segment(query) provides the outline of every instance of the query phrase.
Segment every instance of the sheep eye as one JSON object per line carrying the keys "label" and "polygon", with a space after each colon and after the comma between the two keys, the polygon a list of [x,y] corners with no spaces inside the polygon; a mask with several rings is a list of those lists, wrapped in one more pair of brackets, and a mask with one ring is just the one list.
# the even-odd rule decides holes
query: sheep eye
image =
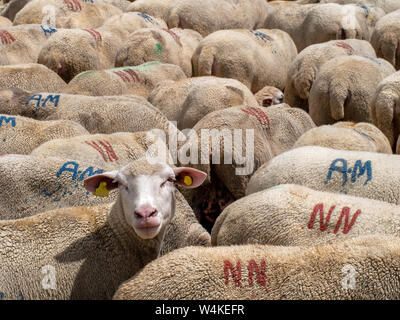
{"label": "sheep eye", "polygon": [[166,186],[164,185],[168,182],[175,182],[175,179],[171,178],[168,178],[168,179],[164,181],[161,185],[161,187]]}
{"label": "sheep eye", "polygon": [[125,186],[124,184],[124,189],[125,191],[129,191],[129,190],[128,186]]}

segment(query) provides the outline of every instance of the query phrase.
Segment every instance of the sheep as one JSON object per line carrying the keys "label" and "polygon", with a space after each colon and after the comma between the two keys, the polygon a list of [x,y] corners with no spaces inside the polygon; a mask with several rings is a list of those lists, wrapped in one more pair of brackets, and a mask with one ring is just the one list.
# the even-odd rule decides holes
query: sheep
{"label": "sheep", "polygon": [[400,288],[398,276],[400,269],[399,254],[400,242],[399,237],[374,235],[364,236],[324,245],[288,247],[260,245],[226,246],[207,248],[188,248],[179,249],[149,263],[136,276],[125,282],[119,287],[113,298],[117,300],[126,299],[180,300],[205,299],[229,300],[250,299],[291,299],[295,300],[316,299],[336,300],[341,299],[400,299]]}
{"label": "sheep", "polygon": [[246,194],[248,195],[281,184],[297,184],[321,191],[347,194],[396,204],[400,204],[400,190],[396,187],[400,171],[399,167],[396,162],[400,161],[400,157],[396,155],[371,152],[339,150],[314,146],[306,146],[290,150],[275,157],[261,166],[252,176],[247,186]]}
{"label": "sheep", "polygon": [[289,66],[296,56],[297,51],[292,39],[286,32],[279,30],[269,30],[265,29],[253,30],[248,30],[241,29],[237,30],[223,30],[215,32],[203,39],[198,46],[192,57],[193,68],[195,76],[216,76],[237,79],[246,85],[254,94],[267,85],[283,90],[285,85],[286,78]]}
{"label": "sheep", "polygon": [[95,1],[95,2],[76,0],[32,0],[23,7],[16,15],[14,21],[14,25],[31,24],[41,24],[43,20],[50,20],[51,27],[60,28],[99,28],[108,18],[122,13],[122,11],[116,7],[104,1]]}
{"label": "sheep", "polygon": [[167,20],[168,16],[168,13],[170,6],[174,1],[175,0],[136,0],[128,6],[128,8],[124,11],[129,12],[134,12],[136,11],[144,13],[160,19]]}
{"label": "sheep", "polygon": [[7,153],[28,154],[34,149],[45,142],[57,138],[65,138],[89,133],[82,125],[75,122],[66,120],[50,121],[41,121],[19,116],[11,116],[0,114],[0,153],[3,154]]}
{"label": "sheep", "polygon": [[[0,159],[1,184],[0,197],[2,205],[0,209],[0,220],[18,219],[34,215],[43,212],[66,207],[81,206],[95,206],[116,201],[117,195],[116,191],[111,191],[109,197],[94,197],[83,187],[83,180],[88,177],[109,170],[117,169],[104,161],[100,167],[85,161],[76,161],[54,157],[49,157],[21,155],[3,155]],[[182,195],[176,191],[176,213],[168,229],[160,254],[164,254],[177,248],[189,245],[210,245],[210,235],[198,222],[192,210]],[[136,133],[132,135],[137,138],[137,143],[133,143],[135,148],[130,155],[131,160],[135,160],[145,157],[153,156],[146,144],[152,141],[141,133]],[[166,145],[158,144],[166,151]],[[116,156],[121,156],[119,150]],[[9,183],[13,181],[12,188]]]}
{"label": "sheep", "polygon": [[116,36],[113,32],[91,29],[64,29],[56,32],[43,46],[38,56],[38,62],[46,66],[55,72],[67,83],[79,73],[90,70],[99,70],[113,68],[118,50],[123,44],[122,39]]}
{"label": "sheep", "polygon": [[60,106],[45,119],[48,120],[70,120],[79,123],[88,130],[91,134],[102,133],[108,134],[116,132],[133,132],[150,130],[155,128],[160,129],[169,134],[180,134],[176,128],[162,113],[143,98],[134,96],[110,96],[96,97],[84,96],[62,95]]}
{"label": "sheep", "polygon": [[291,106],[301,108],[308,112],[308,100],[311,87],[315,80],[322,65],[331,59],[341,56],[356,55],[371,57],[376,59],[376,54],[374,49],[370,43],[364,40],[352,39],[334,40],[318,44],[311,45],[301,51],[290,65],[285,86],[285,90],[284,101]]}
{"label": "sheep", "polygon": [[279,104],[283,102],[284,95],[282,91],[277,88],[269,86],[265,86],[265,87],[258,91],[255,95],[255,97],[259,105],[264,107],[268,107],[272,105]]}
{"label": "sheep", "polygon": [[390,63],[382,59],[377,59],[368,57],[350,56],[343,56],[337,58],[331,59],[322,66],[311,89],[309,99],[309,114],[317,126],[324,124],[330,124],[341,120],[357,122],[372,122],[372,117],[371,104],[374,92],[380,81],[396,71]]}
{"label": "sheep", "polygon": [[145,28],[167,28],[167,24],[163,20],[139,11],[134,11],[132,12],[125,12],[121,14],[111,17],[107,20],[104,23],[99,29],[104,30],[111,31],[115,33],[121,33],[124,40],[133,32],[140,29]]}
{"label": "sheep", "polygon": [[254,244],[289,246],[306,246],[336,242],[359,236],[376,234],[400,236],[400,223],[399,206],[380,201],[357,197],[313,190],[299,185],[289,185],[281,185],[252,194],[236,201],[226,208],[217,219],[212,231],[212,246],[220,246]]}
{"label": "sheep", "polygon": [[101,70],[90,70],[79,74],[73,78],[62,92],[72,94],[88,95],[93,96],[116,95],[132,94],[141,96],[147,98],[155,86],[160,82],[164,80],[179,80],[187,77],[179,66],[153,61],[136,66],[124,67]]}
{"label": "sheep", "polygon": [[0,26],[1,28],[8,27],[12,26],[12,20],[11,22],[8,18],[0,16]]}
{"label": "sheep", "polygon": [[[107,20],[103,26],[97,29],[68,29],[60,30],[50,39],[43,46],[38,58],[38,62],[45,65],[60,75],[64,81],[68,82],[79,73],[90,70],[98,70],[112,68],[114,67],[117,54],[127,40],[129,34],[140,28],[153,26],[159,28],[166,26],[165,22],[158,21],[149,16],[145,19],[140,12],[132,12],[114,16]],[[77,45],[71,45],[72,42]]]}
{"label": "sheep", "polygon": [[176,120],[177,126],[180,130],[191,128],[206,115],[214,111],[223,109],[239,105],[245,105],[255,107],[259,106],[250,90],[238,80],[214,77],[195,77],[176,81],[168,80],[161,82],[156,86],[148,97],[148,101],[164,113],[169,120]]}
{"label": "sheep", "polygon": [[[240,28],[249,29],[256,29],[261,28],[267,16],[267,7],[264,0],[255,0],[251,1],[243,0],[210,0],[205,3],[201,1],[193,0],[176,0],[171,4],[166,21],[170,28],[175,28],[192,29],[198,32],[204,37],[214,32],[219,30]],[[216,13],[218,13],[218,19],[216,19]]]}
{"label": "sheep", "polygon": [[322,0],[318,1],[322,4],[323,3],[331,3],[348,4],[352,3],[354,4],[370,6],[376,6],[381,8],[387,13],[389,13],[398,9],[400,9],[400,3],[396,0]]}
{"label": "sheep", "polygon": [[30,91],[42,91],[55,92],[63,90],[66,88],[66,83],[54,72],[41,64],[31,63],[26,64],[21,64],[0,66],[0,88],[11,88],[9,87]]}
{"label": "sheep", "polygon": [[399,43],[400,39],[400,25],[399,21],[400,15],[400,9],[385,16],[379,20],[372,35],[371,42],[373,46],[377,53],[378,57],[386,59],[388,61],[398,70],[400,69],[400,47]]}
{"label": "sheep", "polygon": [[163,28],[147,28],[140,29],[130,34],[128,39],[119,49],[115,59],[115,66],[118,67],[139,65],[146,62],[157,61],[173,64],[180,66],[188,78],[192,76],[192,65],[191,58],[198,44],[202,39],[200,34],[192,30],[180,30],[180,34],[175,33],[176,29],[171,30]]}
{"label": "sheep", "polygon": [[285,104],[279,104],[268,108],[260,107],[237,106],[209,113],[196,124],[188,133],[188,139],[178,144],[177,160],[180,165],[189,165],[208,174],[208,178],[202,187],[196,192],[185,192],[184,196],[193,207],[199,220],[206,229],[210,230],[215,219],[223,208],[231,202],[244,196],[248,181],[255,170],[265,162],[277,155],[291,148],[297,139],[305,132],[315,126],[308,114],[303,110],[291,107]]}
{"label": "sheep", "polygon": [[397,140],[400,133],[400,106],[399,102],[400,94],[399,86],[400,82],[400,70],[382,80],[378,85],[373,96],[371,104],[372,121],[385,135],[389,140],[391,146],[395,146]]}
{"label": "sheep", "polygon": [[[111,134],[84,134],[68,138],[59,138],[48,141],[35,148],[30,154],[36,157],[56,157],[64,159],[69,159],[80,162],[81,161],[88,162],[98,167],[106,165],[111,168],[119,168],[134,160],[138,159],[142,156],[148,156],[152,155],[150,146],[155,143],[149,134],[145,131],[132,133],[130,132],[118,132]],[[165,146],[164,150],[159,150],[159,152],[169,153],[168,149]]]}
{"label": "sheep", "polygon": [[358,123],[348,122],[339,122],[332,125],[325,125],[311,129],[304,133],[296,142],[293,147],[294,148],[305,146],[317,146],[326,147],[334,149],[359,151],[378,152],[390,154],[392,153],[392,148],[387,137],[376,127],[372,124],[362,122]]}
{"label": "sheep", "polygon": [[36,63],[41,49],[48,38],[50,38],[57,30],[48,26],[40,25],[36,25],[13,26],[4,28],[0,30],[0,65],[8,65],[32,63]]}
{"label": "sheep", "polygon": [[268,4],[269,10],[268,18],[264,24],[264,28],[273,29],[280,29],[288,33],[294,41],[299,52],[308,46],[313,44],[325,42],[331,40],[348,39],[352,38],[356,39],[369,40],[374,27],[377,20],[385,14],[383,10],[379,8],[369,8],[364,6],[348,5],[340,5],[332,3],[326,4],[309,4],[303,5],[296,3],[279,3],[275,3]]}
{"label": "sheep", "polygon": [[[88,178],[84,182],[85,188],[92,193],[105,193],[118,188],[119,194],[115,203],[92,207],[74,207],[55,210],[18,220],[0,221],[0,253],[2,262],[1,266],[0,285],[7,299],[15,299],[20,291],[26,299],[110,299],[120,284],[132,276],[148,263],[159,256],[167,225],[171,222],[175,212],[174,184],[195,188],[205,179],[205,173],[189,168],[173,168],[163,163],[150,163],[145,160],[138,160],[118,170],[101,173]],[[47,267],[56,272],[52,290],[43,283],[42,267]],[[184,183],[189,176],[193,180],[189,186]],[[14,240],[10,248],[10,239]],[[19,271],[16,279],[16,267]],[[9,255],[12,247],[13,254]]]}
{"label": "sheep", "polygon": [[15,16],[27,3],[31,1],[32,0],[10,0],[1,12],[0,14],[5,17],[12,21],[14,20]]}

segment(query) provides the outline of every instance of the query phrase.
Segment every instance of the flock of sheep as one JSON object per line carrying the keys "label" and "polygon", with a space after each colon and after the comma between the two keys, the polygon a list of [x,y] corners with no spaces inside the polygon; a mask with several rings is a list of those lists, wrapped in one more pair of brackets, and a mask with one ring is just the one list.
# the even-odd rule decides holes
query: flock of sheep
{"label": "flock of sheep", "polygon": [[299,0],[293,1],[229,0],[1,0],[0,9],[0,299],[400,299],[400,155],[400,118],[400,29],[400,0]]}

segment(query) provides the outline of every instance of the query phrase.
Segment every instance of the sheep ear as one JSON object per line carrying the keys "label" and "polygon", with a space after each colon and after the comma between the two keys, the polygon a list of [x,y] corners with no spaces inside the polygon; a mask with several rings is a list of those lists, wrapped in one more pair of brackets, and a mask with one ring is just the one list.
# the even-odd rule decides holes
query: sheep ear
{"label": "sheep ear", "polygon": [[177,167],[179,168],[174,168],[175,178],[175,183],[182,186],[186,188],[195,188],[199,186],[203,183],[207,176],[207,174],[199,170],[187,167]]}
{"label": "sheep ear", "polygon": [[84,186],[87,190],[95,195],[104,197],[108,196],[108,192],[118,187],[118,183],[117,178],[118,171],[112,171],[92,176],[84,180]]}

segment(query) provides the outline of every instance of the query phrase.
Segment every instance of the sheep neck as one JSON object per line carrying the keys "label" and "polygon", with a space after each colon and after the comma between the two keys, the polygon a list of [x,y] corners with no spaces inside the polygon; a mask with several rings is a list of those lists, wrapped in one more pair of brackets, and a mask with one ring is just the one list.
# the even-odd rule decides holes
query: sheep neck
{"label": "sheep neck", "polygon": [[121,200],[119,196],[112,207],[108,218],[108,222],[114,234],[115,234],[123,248],[130,254],[140,261],[143,266],[158,257],[161,249],[161,245],[164,238],[166,228],[164,226],[155,238],[146,240],[139,237],[131,226],[127,224],[123,211]]}

